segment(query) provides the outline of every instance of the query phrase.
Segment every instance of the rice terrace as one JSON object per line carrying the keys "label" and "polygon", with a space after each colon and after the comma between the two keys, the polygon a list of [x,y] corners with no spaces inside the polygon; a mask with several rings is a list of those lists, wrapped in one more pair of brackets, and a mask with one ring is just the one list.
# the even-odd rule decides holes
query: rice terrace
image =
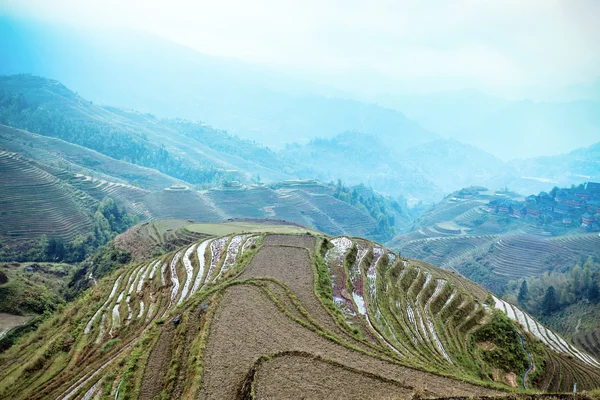
{"label": "rice terrace", "polygon": [[600,2],[591,0],[298,1],[264,0],[190,1],[1,0],[0,11],[0,400],[321,400],[600,400],[600,14]]}
{"label": "rice terrace", "polygon": [[[547,391],[569,391],[576,381],[581,390],[596,388],[600,382],[599,363],[594,357],[568,343],[521,310],[506,303],[457,274],[420,262],[410,262],[376,243],[360,239],[309,234],[268,234],[257,232],[209,237],[156,259],[135,263],[106,277],[81,298],[44,323],[37,332],[2,355],[0,387],[2,398],[111,398],[121,396],[136,398],[290,398],[305,397],[397,398],[419,393],[424,397],[501,395],[526,388]],[[530,354],[530,366],[524,365],[523,352]]]}

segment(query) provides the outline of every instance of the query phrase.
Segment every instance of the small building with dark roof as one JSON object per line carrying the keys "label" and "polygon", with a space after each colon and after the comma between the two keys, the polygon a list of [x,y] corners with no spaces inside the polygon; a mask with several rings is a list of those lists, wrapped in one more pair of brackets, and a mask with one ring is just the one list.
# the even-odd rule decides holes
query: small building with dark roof
{"label": "small building with dark roof", "polygon": [[592,201],[588,201],[586,205],[586,209],[589,213],[593,215],[596,214],[600,214],[600,200],[590,200]]}
{"label": "small building with dark roof", "polygon": [[576,208],[580,208],[584,205],[585,201],[586,200],[582,198],[575,195],[569,194],[565,195],[561,194],[559,197],[558,194],[556,200],[559,204],[563,204]]}
{"label": "small building with dark roof", "polygon": [[511,216],[512,215],[517,218],[522,218],[527,214],[526,207],[518,203],[514,205],[513,204]]}
{"label": "small building with dark roof", "polygon": [[511,203],[508,201],[504,201],[498,205],[498,211],[496,211],[500,214],[506,214],[510,212],[511,207]]}
{"label": "small building with dark roof", "polygon": [[536,203],[538,199],[537,196],[533,195],[530,195],[525,198],[525,199],[527,203]]}
{"label": "small building with dark roof", "polygon": [[590,214],[586,212],[586,213],[582,215],[582,226],[586,227],[589,226],[591,226],[595,221],[595,217]]}
{"label": "small building with dark roof", "polygon": [[526,205],[526,212],[528,216],[532,216],[536,217],[540,215],[541,213],[540,207],[536,204]]}
{"label": "small building with dark roof", "polygon": [[569,214],[574,210],[571,206],[564,204],[558,204],[554,206],[554,212],[558,214]]}

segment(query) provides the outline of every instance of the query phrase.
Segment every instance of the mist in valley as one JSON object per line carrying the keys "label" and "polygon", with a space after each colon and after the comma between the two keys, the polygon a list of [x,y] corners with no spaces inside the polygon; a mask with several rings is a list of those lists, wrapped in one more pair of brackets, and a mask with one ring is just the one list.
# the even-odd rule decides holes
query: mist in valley
{"label": "mist in valley", "polygon": [[[596,2],[505,2],[496,5],[465,1],[451,6],[439,1],[436,13],[428,6],[380,2],[335,7],[333,3],[309,2],[300,6],[290,3],[265,1],[250,5],[200,2],[192,8],[159,3],[72,2],[7,1],[2,8],[0,46],[3,57],[0,74],[29,73],[56,80],[94,104],[120,107],[167,118],[183,118],[204,123],[229,134],[270,148],[285,163],[294,164],[293,177],[364,184],[386,194],[431,203],[464,186],[479,185],[493,189],[507,187],[525,194],[599,178],[597,142],[600,138],[600,82],[596,68],[600,56],[598,28],[591,17],[599,12]],[[560,172],[551,168],[560,162]]]}

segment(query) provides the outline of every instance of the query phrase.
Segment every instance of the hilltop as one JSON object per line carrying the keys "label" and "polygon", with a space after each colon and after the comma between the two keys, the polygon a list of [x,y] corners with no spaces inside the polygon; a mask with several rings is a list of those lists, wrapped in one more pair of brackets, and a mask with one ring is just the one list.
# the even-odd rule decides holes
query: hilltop
{"label": "hilltop", "polygon": [[408,398],[416,392],[429,397],[499,395],[525,387],[548,391],[570,391],[575,381],[580,390],[600,387],[600,362],[568,343],[516,307],[507,304],[461,276],[422,262],[405,260],[376,243],[345,237],[330,238],[319,234],[265,234],[257,231],[206,238],[161,257],[119,268],[31,334],[0,356],[0,394],[13,398],[87,398],[102,396],[136,398],[235,398],[348,397]]}

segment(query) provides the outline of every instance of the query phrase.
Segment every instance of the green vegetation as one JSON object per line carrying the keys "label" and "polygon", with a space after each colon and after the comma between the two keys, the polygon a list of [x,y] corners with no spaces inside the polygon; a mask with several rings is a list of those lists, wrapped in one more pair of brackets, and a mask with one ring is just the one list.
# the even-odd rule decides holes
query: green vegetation
{"label": "green vegetation", "polygon": [[527,367],[527,356],[520,342],[519,336],[511,320],[502,312],[495,310],[492,317],[491,322],[479,328],[473,333],[472,338],[476,343],[486,343],[485,347],[481,346],[481,351],[483,359],[495,367],[499,368],[504,371],[511,371],[518,374]]}
{"label": "green vegetation", "polygon": [[[66,241],[61,238],[51,237],[50,240],[44,232],[37,243],[30,241],[0,248],[0,261],[42,261],[76,263],[82,261],[97,249],[137,222],[138,218],[118,208],[113,199],[106,197],[95,208],[91,230],[87,233],[77,235],[73,241]],[[47,234],[52,234],[50,228]]]}
{"label": "green vegetation", "polygon": [[73,267],[67,264],[41,263],[6,263],[0,265],[0,274],[5,276],[9,280],[0,286],[0,312],[20,315],[41,314],[50,313],[65,304],[64,293],[66,289],[65,279],[70,274]]}
{"label": "green vegetation", "polygon": [[[593,304],[600,302],[600,263],[590,257],[583,265],[577,264],[563,272],[559,270],[544,273],[536,277],[530,277],[520,283],[518,296],[516,291],[519,281],[510,282],[507,294],[508,298],[516,297],[526,310],[535,315],[550,315],[560,311],[571,305],[581,302],[589,302]],[[525,297],[523,295],[523,287],[527,288]]]}
{"label": "green vegetation", "polygon": [[54,137],[89,148],[116,159],[151,168],[195,184],[217,184],[223,179],[230,175],[209,165],[204,168],[189,165],[186,160],[169,152],[164,146],[150,146],[144,133],[137,137],[126,131],[110,125],[101,123],[93,119],[79,120],[67,117],[63,110],[42,107],[23,94],[9,90],[7,86],[1,86],[0,91],[0,123],[44,135]]}
{"label": "green vegetation", "polygon": [[390,197],[385,197],[375,192],[365,190],[366,188],[362,185],[355,187],[345,187],[339,179],[335,189],[334,197],[352,205],[364,211],[377,221],[377,228],[374,234],[389,238],[396,234],[396,227],[395,214],[404,214],[407,208],[405,202],[403,206],[397,201]]}

